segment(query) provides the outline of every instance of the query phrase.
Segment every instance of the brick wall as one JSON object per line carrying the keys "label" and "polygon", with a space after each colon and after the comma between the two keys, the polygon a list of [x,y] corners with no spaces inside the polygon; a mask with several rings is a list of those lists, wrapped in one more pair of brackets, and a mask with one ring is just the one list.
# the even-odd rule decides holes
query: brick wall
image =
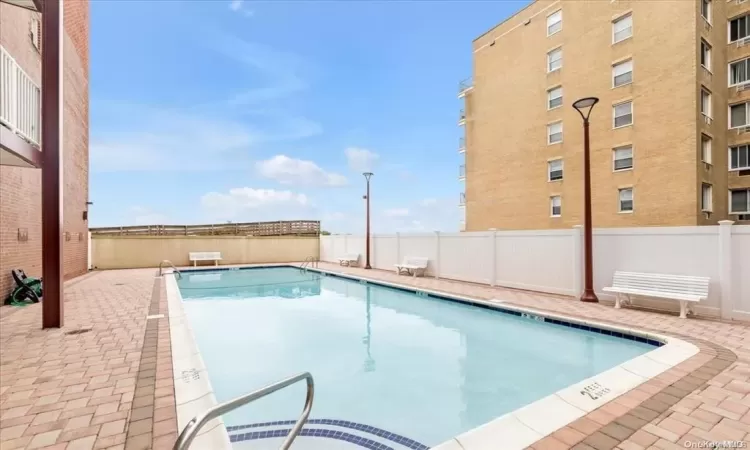
{"label": "brick wall", "polygon": [[[87,232],[88,226],[82,215],[88,200],[88,60],[89,6],[87,1],[73,0],[65,2],[65,26],[66,32],[64,52],[65,70],[64,87],[65,97],[63,174],[64,231],[70,234],[70,240],[64,240],[64,273],[66,278],[71,278],[86,272],[88,248]],[[22,268],[31,276],[42,276],[41,215],[41,170],[0,166],[0,300],[5,298],[14,285],[10,272],[14,268]],[[32,19],[41,17],[36,13],[0,2],[0,43],[37,84],[41,86],[41,56],[32,43],[29,32]],[[18,228],[25,228],[28,234],[28,241],[18,242]],[[77,237],[80,232],[83,240]]]}

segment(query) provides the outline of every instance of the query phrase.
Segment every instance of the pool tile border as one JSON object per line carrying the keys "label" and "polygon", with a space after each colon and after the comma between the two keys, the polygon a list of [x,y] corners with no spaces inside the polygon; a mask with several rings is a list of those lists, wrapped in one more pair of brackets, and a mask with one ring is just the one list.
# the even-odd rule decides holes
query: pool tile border
{"label": "pool tile border", "polygon": [[[423,444],[410,438],[375,427],[359,423],[344,420],[328,419],[309,419],[305,425],[324,425],[335,426],[365,432],[408,448],[414,450],[427,450],[431,448]],[[276,421],[243,425],[231,426],[226,427],[228,432],[237,432],[241,430],[273,426],[288,425],[293,425],[297,420],[285,420],[281,421]],[[255,439],[253,436],[246,439]],[[229,436],[231,441],[233,436]]]}

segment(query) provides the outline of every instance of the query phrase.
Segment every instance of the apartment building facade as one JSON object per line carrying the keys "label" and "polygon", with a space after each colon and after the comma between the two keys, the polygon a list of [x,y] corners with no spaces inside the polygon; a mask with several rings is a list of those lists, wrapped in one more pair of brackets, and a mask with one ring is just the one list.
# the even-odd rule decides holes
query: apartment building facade
{"label": "apartment building facade", "polygon": [[465,210],[465,230],[566,228],[583,223],[583,120],[571,103],[580,98],[594,96],[601,99],[592,111],[590,124],[593,225],[602,227],[709,225],[728,219],[750,224],[750,163],[750,0],[665,0],[559,1],[538,0],[473,41],[473,81],[460,83],[459,96],[464,104],[458,123],[465,129],[458,148],[465,160],[458,174],[465,188],[459,203]]}
{"label": "apartment building facade", "polygon": [[[29,166],[15,160],[12,155],[25,153],[18,146],[29,147],[44,153],[44,146],[41,140],[41,51],[41,14],[34,10],[34,3],[29,0],[0,0],[0,131],[2,151],[0,165],[0,302],[4,300],[14,285],[11,275],[11,269],[22,269],[31,276],[42,277],[42,168]],[[63,118],[64,126],[62,166],[63,228],[63,271],[66,279],[85,273],[88,269],[88,200],[89,168],[88,145],[89,107],[88,89],[89,77],[89,5],[87,0],[69,0],[64,2],[63,83],[64,101]]]}

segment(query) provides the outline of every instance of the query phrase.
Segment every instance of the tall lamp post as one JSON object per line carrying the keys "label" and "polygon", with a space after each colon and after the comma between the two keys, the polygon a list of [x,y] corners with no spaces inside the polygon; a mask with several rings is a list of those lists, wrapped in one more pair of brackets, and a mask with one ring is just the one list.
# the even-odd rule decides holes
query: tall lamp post
{"label": "tall lamp post", "polygon": [[583,302],[599,302],[593,287],[592,225],[591,202],[590,150],[589,135],[589,116],[595,105],[600,100],[595,97],[587,97],[575,101],[572,106],[577,110],[583,119],[584,131],[584,210],[585,258],[585,282],[584,291],[580,299]]}
{"label": "tall lamp post", "polygon": [[366,179],[366,195],[362,198],[366,199],[366,234],[365,238],[366,242],[366,260],[365,269],[371,269],[370,260],[370,179],[374,173],[368,172],[364,172],[363,174]]}

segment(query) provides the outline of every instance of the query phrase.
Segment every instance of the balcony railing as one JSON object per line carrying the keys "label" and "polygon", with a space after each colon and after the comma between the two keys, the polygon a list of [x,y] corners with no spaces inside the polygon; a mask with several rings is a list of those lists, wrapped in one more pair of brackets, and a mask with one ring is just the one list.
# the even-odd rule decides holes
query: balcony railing
{"label": "balcony railing", "polygon": [[461,164],[459,167],[459,179],[464,179],[466,175],[466,169],[465,164]]}
{"label": "balcony railing", "polygon": [[4,48],[0,45],[0,122],[33,144],[39,145],[41,129],[41,90],[22,69]]}
{"label": "balcony railing", "polygon": [[466,114],[464,109],[461,109],[459,112],[459,117],[458,121],[459,125],[464,125],[464,124],[466,120]]}
{"label": "balcony railing", "polygon": [[473,88],[473,80],[471,77],[466,79],[459,82],[459,86],[458,93],[459,98],[463,96],[469,91]]}
{"label": "balcony railing", "polygon": [[459,204],[460,206],[464,206],[466,202],[466,194],[462,192],[461,194],[460,192],[460,197]]}
{"label": "balcony railing", "polygon": [[458,152],[460,153],[464,153],[466,150],[466,141],[464,137],[460,137],[462,138],[459,138]]}

